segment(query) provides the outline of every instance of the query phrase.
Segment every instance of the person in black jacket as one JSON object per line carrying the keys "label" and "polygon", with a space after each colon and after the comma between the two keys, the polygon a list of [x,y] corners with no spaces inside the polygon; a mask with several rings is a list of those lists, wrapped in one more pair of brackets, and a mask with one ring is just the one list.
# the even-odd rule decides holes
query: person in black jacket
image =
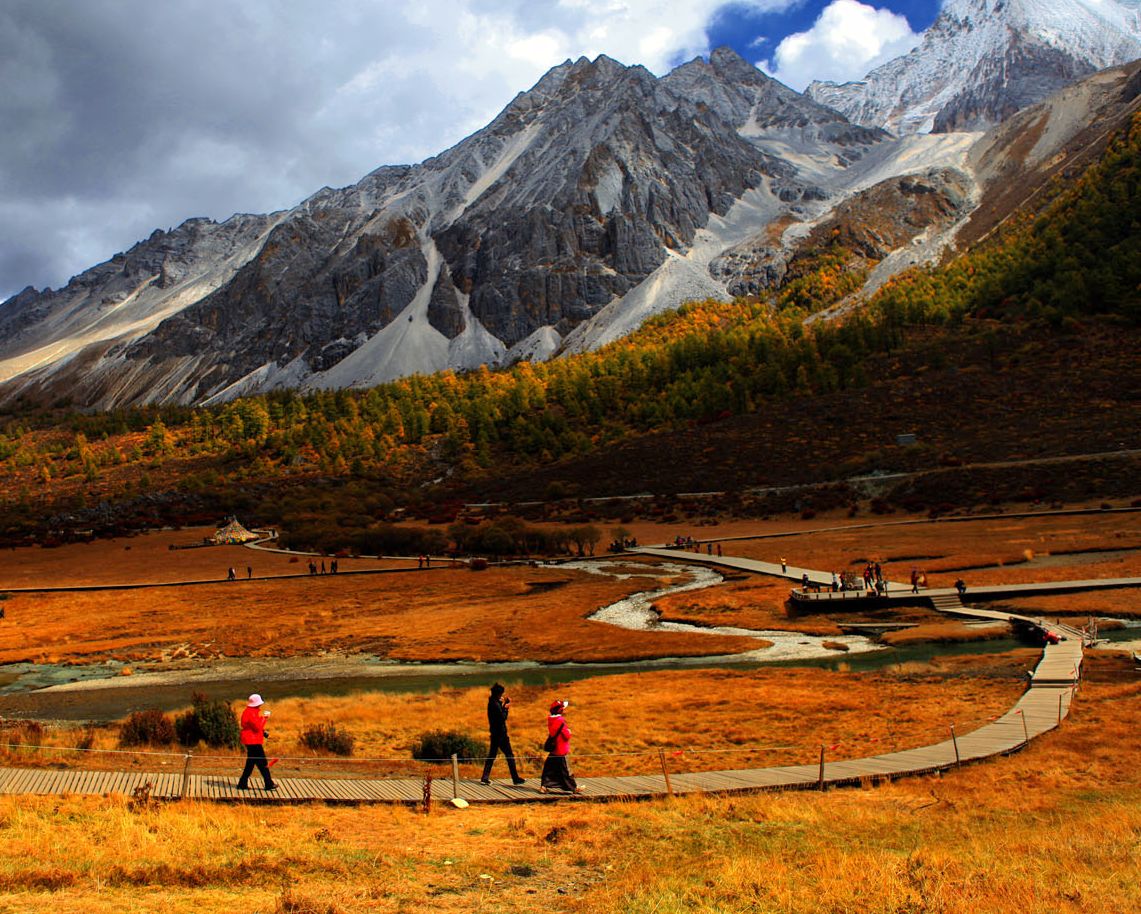
{"label": "person in black jacket", "polygon": [[510,743],[507,727],[507,719],[509,712],[510,699],[504,695],[505,690],[503,685],[496,683],[491,687],[487,708],[487,712],[490,735],[490,745],[481,780],[482,784],[489,784],[491,770],[498,752],[502,751],[507,762],[512,781],[516,785],[523,784],[525,780],[518,775],[515,758]]}

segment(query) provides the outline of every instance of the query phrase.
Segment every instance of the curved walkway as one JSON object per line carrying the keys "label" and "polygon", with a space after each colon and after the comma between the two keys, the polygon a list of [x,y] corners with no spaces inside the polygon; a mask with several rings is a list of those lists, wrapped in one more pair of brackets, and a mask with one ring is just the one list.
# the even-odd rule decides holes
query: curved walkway
{"label": "curved walkway", "polygon": [[[1082,641],[1069,635],[1057,644],[1048,644],[1031,678],[1031,686],[1007,713],[971,733],[956,735],[937,744],[858,759],[829,761],[822,746],[818,761],[803,765],[690,773],[666,773],[658,775],[580,778],[583,799],[639,798],[680,794],[819,788],[930,773],[1019,750],[1031,740],[1059,726],[1068,713],[1081,675]],[[230,776],[192,774],[193,757],[188,754],[180,771],[166,773],[0,768],[0,794],[67,795],[131,794],[142,789],[158,800],[188,798],[221,801],[368,803],[422,803],[426,785],[422,779],[308,778],[278,778],[278,791],[236,790],[236,771]],[[505,780],[486,785],[471,779],[435,779],[430,786],[433,800],[449,801],[456,797],[479,803],[553,801],[565,796],[539,793],[536,780],[518,787]],[[643,553],[799,579],[806,572],[813,581],[826,576],[821,572],[732,557],[707,556],[678,550],[646,548]],[[1043,630],[1057,626],[1016,614],[968,608],[951,605],[945,611],[1017,621]],[[1121,579],[1130,583],[1115,586],[1141,586],[1141,579]]]}

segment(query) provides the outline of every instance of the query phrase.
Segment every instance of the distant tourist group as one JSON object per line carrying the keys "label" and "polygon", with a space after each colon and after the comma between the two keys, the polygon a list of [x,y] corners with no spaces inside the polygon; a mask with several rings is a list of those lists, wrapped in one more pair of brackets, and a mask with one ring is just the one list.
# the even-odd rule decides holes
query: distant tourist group
{"label": "distant tourist group", "polygon": [[622,538],[613,540],[607,547],[608,551],[612,553],[620,553],[630,549],[638,548],[638,542],[636,538],[632,537],[624,537]]}
{"label": "distant tourist group", "polygon": [[[829,588],[832,592],[862,591],[868,596],[887,596],[889,592],[889,584],[880,562],[867,562],[860,576],[850,571],[832,572]],[[912,568],[910,575],[910,593],[915,594],[920,593],[920,589],[928,586],[927,574],[924,569]],[[802,591],[806,593],[813,591],[819,593],[823,585],[811,581],[806,571],[801,576]],[[965,595],[968,585],[960,578],[954,582],[954,586],[960,597]],[[787,573],[787,564],[783,556],[780,560],[782,572]]]}
{"label": "distant tourist group", "polygon": [[[688,551],[701,552],[702,545],[701,542],[695,541],[692,536],[683,536],[679,535],[675,537],[673,548],[684,549]],[[723,553],[720,543],[715,543],[711,541],[706,541],[705,546],[706,554],[712,556],[715,552],[718,557],[722,557]]]}

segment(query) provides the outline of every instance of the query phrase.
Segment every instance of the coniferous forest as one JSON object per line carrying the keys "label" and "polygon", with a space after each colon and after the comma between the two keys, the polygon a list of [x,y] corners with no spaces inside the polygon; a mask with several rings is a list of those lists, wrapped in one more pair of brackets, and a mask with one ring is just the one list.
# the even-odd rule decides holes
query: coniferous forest
{"label": "coniferous forest", "polygon": [[[1141,114],[1126,132],[1114,138],[1100,161],[1069,185],[1056,184],[1035,213],[1018,213],[974,249],[939,267],[914,269],[890,280],[866,303],[845,298],[860,284],[842,269],[842,255],[822,257],[815,271],[770,297],[696,302],[650,320],[630,336],[591,353],[497,370],[415,376],[367,390],[300,393],[284,391],[207,408],[169,407],[86,414],[28,409],[6,420],[0,439],[6,535],[11,538],[63,510],[80,511],[166,489],[203,497],[290,477],[362,482],[357,501],[363,519],[386,515],[431,480],[448,490],[502,467],[540,466],[598,452],[639,434],[676,430],[766,410],[792,396],[824,396],[873,383],[868,366],[931,333],[985,335],[1000,327],[1030,325],[1051,333],[1074,334],[1089,326],[1111,327],[1135,341],[1141,313]],[[841,300],[847,305],[836,318],[806,322],[810,314]]]}

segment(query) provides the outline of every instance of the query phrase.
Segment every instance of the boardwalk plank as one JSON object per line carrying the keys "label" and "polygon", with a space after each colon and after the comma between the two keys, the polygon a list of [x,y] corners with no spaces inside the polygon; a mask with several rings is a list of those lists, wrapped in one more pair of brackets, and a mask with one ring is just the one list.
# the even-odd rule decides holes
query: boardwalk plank
{"label": "boardwalk plank", "polygon": [[20,769],[12,779],[9,786],[9,792],[13,794],[25,794],[27,785],[33,780],[35,773],[35,769]]}
{"label": "boardwalk plank", "polygon": [[28,789],[28,792],[38,795],[45,795],[51,792],[50,787],[54,779],[54,771],[43,769],[38,769],[35,776]]}

